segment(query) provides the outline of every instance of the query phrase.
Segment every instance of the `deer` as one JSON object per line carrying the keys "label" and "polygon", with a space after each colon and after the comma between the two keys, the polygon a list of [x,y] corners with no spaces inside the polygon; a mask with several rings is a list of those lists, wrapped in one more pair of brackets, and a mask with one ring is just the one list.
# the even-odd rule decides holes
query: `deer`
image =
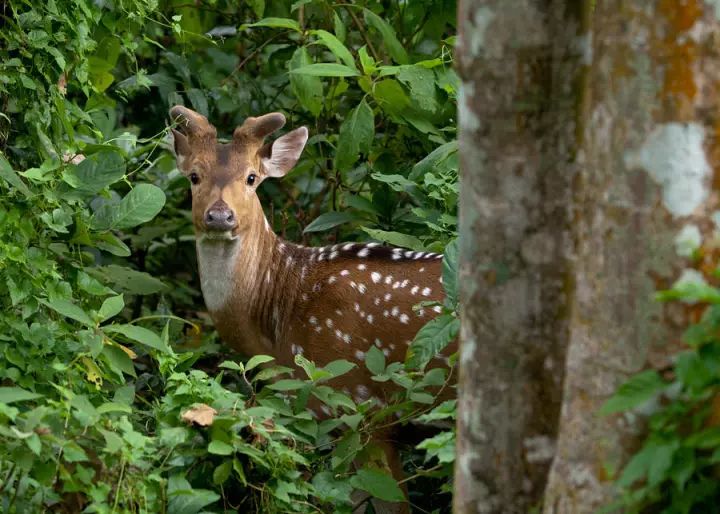
{"label": "deer", "polygon": [[[285,115],[275,112],[247,119],[235,129],[229,142],[219,143],[216,129],[204,116],[181,105],[170,108],[170,118],[177,124],[171,129],[177,168],[191,183],[192,216],[201,289],[208,312],[223,342],[246,356],[265,354],[274,357],[278,364],[293,367],[296,355],[301,355],[321,366],[341,358],[358,364],[355,369],[333,380],[333,386],[348,392],[357,403],[374,398],[381,406],[392,392],[388,385],[373,381],[363,362],[371,345],[379,348],[390,361],[403,361],[409,345],[420,328],[442,310],[437,306],[412,310],[420,301],[442,301],[444,295],[441,276],[442,254],[381,245],[377,242],[346,242],[323,247],[307,247],[279,238],[270,227],[256,191],[264,179],[284,177],[295,166],[308,140],[308,128],[298,127],[266,144],[265,139],[286,125]],[[403,476],[401,461],[391,433],[380,433],[373,440],[385,454],[390,471],[397,480]],[[406,503],[375,502],[376,512],[410,512]],[[435,359],[435,365],[447,365],[447,356],[458,350],[455,342]],[[328,408],[309,405],[316,417],[329,416]]]}

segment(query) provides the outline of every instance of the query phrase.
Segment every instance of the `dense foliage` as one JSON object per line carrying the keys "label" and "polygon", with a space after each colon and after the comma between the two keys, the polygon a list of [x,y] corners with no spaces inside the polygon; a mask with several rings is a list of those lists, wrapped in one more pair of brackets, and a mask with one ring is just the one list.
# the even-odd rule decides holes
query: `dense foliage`
{"label": "dense foliage", "polygon": [[[682,338],[688,347],[674,356],[672,366],[661,373],[652,369],[641,372],[625,382],[603,408],[605,414],[623,412],[627,416],[646,416],[648,431],[641,445],[616,480],[622,492],[621,499],[606,510],[614,511],[620,507],[627,513],[658,512],[669,514],[702,514],[717,511],[720,498],[720,384],[720,289],[710,284],[700,271],[687,270],[670,290],[659,293],[658,298],[663,301],[681,301],[699,320],[688,327]],[[709,270],[712,281],[718,276],[717,270]]]}
{"label": "dense foliage", "polygon": [[[433,409],[430,388],[444,386],[451,370],[423,371],[430,357],[456,335],[455,245],[448,246],[443,277],[448,294],[443,314],[419,333],[405,363],[387,363],[381,352],[368,352],[367,366],[379,381],[392,380],[404,388],[396,403],[378,411],[370,401],[360,405],[327,385],[330,379],[354,365],[341,360],[320,369],[299,357],[300,373],[276,366],[257,371],[269,358],[226,355],[208,321],[198,289],[187,182],[176,170],[166,142],[168,107],[181,102],[208,116],[226,136],[247,116],[279,109],[289,117],[289,127],[308,125],[312,136],[297,169],[283,182],[266,181],[260,194],[275,230],[289,239],[309,243],[375,239],[418,249],[442,250],[456,235],[457,157],[455,126],[457,79],[452,69],[454,1],[331,3],[319,0],[226,2],[221,0],[153,2],[121,0],[115,2],[10,0],[2,3],[0,41],[0,370],[0,506],[2,512],[78,511],[97,512],[350,512],[349,490],[358,488],[390,501],[401,493],[367,440],[374,427],[416,418],[426,421],[453,420],[454,401]],[[450,430],[426,439],[407,459],[411,500],[427,511],[448,511],[449,495],[423,494],[419,480],[448,492],[455,434]],[[303,408],[310,393],[324,401],[336,418],[318,423]]]}

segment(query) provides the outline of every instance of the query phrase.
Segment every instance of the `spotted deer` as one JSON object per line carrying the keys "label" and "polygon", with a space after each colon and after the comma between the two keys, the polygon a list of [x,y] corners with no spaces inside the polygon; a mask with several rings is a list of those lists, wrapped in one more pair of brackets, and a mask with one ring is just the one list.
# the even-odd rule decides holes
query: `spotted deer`
{"label": "spotted deer", "polygon": [[[334,386],[349,393],[358,403],[374,397],[382,406],[392,391],[387,385],[373,381],[364,364],[365,355],[371,346],[377,346],[390,361],[403,361],[408,347],[419,328],[440,311],[439,307],[412,310],[422,300],[442,301],[441,254],[382,246],[378,243],[344,243],[315,248],[294,244],[275,235],[266,219],[256,191],[264,179],[283,177],[295,165],[308,139],[308,130],[302,126],[266,144],[265,138],[285,125],[285,117],[277,112],[247,119],[234,131],[230,143],[218,143],[215,129],[204,116],[182,106],[175,106],[169,112],[180,130],[172,129],[178,169],[191,181],[192,210],[201,288],[210,315],[223,341],[246,355],[265,354],[273,356],[280,365],[294,366],[294,356],[300,354],[321,366],[340,358],[359,364],[353,371],[334,380]],[[390,433],[375,436],[396,478],[402,474],[399,458]],[[384,512],[407,512],[407,507],[401,504]],[[328,415],[327,407],[320,406],[319,416]],[[437,365],[442,365],[448,358],[440,355]]]}

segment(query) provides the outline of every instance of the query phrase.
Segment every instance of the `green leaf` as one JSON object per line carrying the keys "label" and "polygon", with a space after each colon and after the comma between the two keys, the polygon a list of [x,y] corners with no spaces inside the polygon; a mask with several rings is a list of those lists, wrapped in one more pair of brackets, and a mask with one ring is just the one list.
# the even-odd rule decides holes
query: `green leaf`
{"label": "green leaf", "polygon": [[365,358],[365,364],[368,370],[374,375],[382,375],[385,371],[386,364],[385,357],[381,350],[375,346],[371,346],[367,352]]}
{"label": "green leaf", "polygon": [[371,237],[377,240],[386,242],[392,245],[411,249],[417,251],[425,251],[426,249],[424,244],[417,238],[413,236],[396,232],[385,231],[377,229],[372,229],[365,227],[360,227]]}
{"label": "green leaf", "polygon": [[123,178],[126,170],[125,163],[122,157],[117,151],[109,150],[102,150],[87,157],[77,165],[73,165],[64,171],[63,176],[63,180],[71,186],[79,191],[87,193],[96,193]]}
{"label": "green leaf", "polygon": [[632,377],[618,388],[617,392],[604,404],[600,410],[600,414],[605,415],[617,412],[629,410],[642,404],[650,399],[666,387],[666,383],[662,379],[655,370],[647,370]]}
{"label": "green leaf", "polygon": [[11,403],[36,399],[42,397],[43,395],[25,390],[18,387],[0,387],[0,403],[10,404]]}
{"label": "green leaf", "polygon": [[355,363],[350,362],[346,360],[336,360],[329,363],[325,366],[322,369],[328,372],[334,378],[345,374],[357,366]]}
{"label": "green leaf", "polygon": [[357,70],[341,64],[331,63],[317,63],[298,67],[290,71],[291,74],[299,74],[323,77],[344,77],[359,76],[360,74]]}
{"label": "green leaf", "polygon": [[191,88],[186,93],[194,109],[194,110],[198,112],[204,116],[209,116],[209,110],[207,98],[204,92],[199,89],[195,88]]}
{"label": "green leaf", "polygon": [[375,469],[363,468],[358,471],[356,475],[351,478],[350,483],[356,488],[367,492],[374,497],[383,500],[391,502],[400,502],[406,500],[399,486],[393,477],[387,473]]}
{"label": "green leaf", "polygon": [[198,514],[207,506],[219,500],[220,496],[216,493],[212,491],[201,489],[192,489],[192,487],[186,479],[179,475],[172,475],[168,482],[168,503],[167,512],[174,514]]}
{"label": "green leaf", "polygon": [[0,154],[0,177],[27,197],[30,197],[32,194],[30,190],[12,168],[10,164],[2,154]]}
{"label": "green leaf", "polygon": [[139,184],[132,189],[122,200],[119,204],[111,205],[104,205],[94,216],[92,226],[97,230],[122,229],[131,228],[151,220],[158,214],[165,204],[165,193],[159,188],[151,184]]}
{"label": "green leaf", "polygon": [[275,17],[268,17],[254,23],[241,25],[240,30],[250,27],[284,28],[294,30],[300,32],[301,30],[298,22],[292,19]]}
{"label": "green leaf", "polygon": [[233,462],[231,460],[227,460],[215,468],[213,475],[213,483],[216,485],[220,485],[226,482],[229,478],[232,471]]}
{"label": "green leaf", "polygon": [[208,448],[208,453],[218,455],[222,455],[226,456],[234,453],[234,448],[230,445],[224,442],[218,440],[214,440],[209,443]]}
{"label": "green leaf", "polygon": [[340,128],[339,137],[335,161],[335,167],[343,172],[353,166],[358,159],[360,153],[368,155],[374,136],[374,115],[372,110],[363,98],[359,105],[350,112]]}
{"label": "green leaf", "polygon": [[367,51],[367,47],[364,46],[359,49],[358,53],[363,71],[367,75],[371,74],[377,70],[376,63],[373,57],[370,56]]}
{"label": "green leaf", "polygon": [[164,353],[171,353],[172,351],[162,340],[157,334],[143,327],[127,324],[111,324],[113,325],[104,326],[103,331],[110,333],[119,333],[132,340],[146,346]]}
{"label": "green leaf", "polygon": [[337,37],[341,41],[346,41],[347,30],[341,18],[338,14],[337,10],[333,9],[333,19],[334,31]]}
{"label": "green leaf", "polygon": [[370,10],[365,7],[364,14],[366,23],[377,30],[381,35],[384,43],[393,60],[399,64],[408,64],[409,60],[408,56],[403,46],[397,38],[395,31],[388,23]]}
{"label": "green leaf", "polygon": [[325,231],[345,223],[353,221],[357,221],[362,218],[351,212],[343,211],[332,211],[321,214],[304,229],[303,233],[318,232]]}
{"label": "green leaf", "polygon": [[132,361],[126,352],[114,345],[104,345],[100,355],[106,362],[110,369],[119,376],[122,377],[123,372],[131,376],[136,376],[135,370]]}
{"label": "green leaf", "polygon": [[438,354],[452,341],[456,338],[460,327],[460,322],[458,318],[448,314],[444,314],[435,318],[422,327],[419,331],[408,349],[406,364],[407,367],[413,369],[423,369],[432,358]]}
{"label": "green leaf", "polygon": [[459,240],[457,238],[446,246],[442,266],[442,283],[449,303],[452,308],[456,308],[457,304],[457,276],[458,270],[457,265]]}
{"label": "green leaf", "polygon": [[342,504],[347,503],[351,496],[352,492],[352,486],[347,478],[341,477],[337,478],[334,474],[328,471],[322,471],[314,476],[312,480],[312,484],[319,499],[325,503]]}
{"label": "green leaf", "polygon": [[[323,83],[319,77],[304,74],[290,73],[289,77],[292,90],[302,106],[314,116],[318,116],[322,109],[324,104]],[[294,53],[288,64],[288,68],[291,72],[297,69],[311,64],[312,61],[306,47],[300,47]]]}
{"label": "green leaf", "polygon": [[165,291],[167,287],[163,282],[147,273],[135,270],[122,266],[113,264],[108,266],[93,268],[84,268],[90,273],[112,284],[115,289],[126,293],[143,295],[152,294]]}
{"label": "green leaf", "polygon": [[287,391],[300,389],[306,385],[303,381],[295,379],[283,379],[268,385],[267,388],[274,390],[281,391]]}
{"label": "green leaf", "polygon": [[319,42],[326,46],[333,54],[336,57],[347,66],[353,69],[357,69],[355,62],[350,52],[340,40],[334,35],[324,30],[314,30],[310,33],[318,38]]}
{"label": "green leaf", "polygon": [[428,173],[435,171],[443,171],[449,169],[457,170],[458,148],[458,141],[454,140],[440,146],[434,150],[414,166],[409,176],[412,181],[425,176]]}
{"label": "green leaf", "polygon": [[255,355],[246,362],[245,369],[247,371],[249,371],[260,365],[274,360],[274,358],[270,356],[266,355]]}
{"label": "green leaf", "polygon": [[125,305],[123,295],[121,294],[106,299],[101,306],[98,312],[98,317],[99,315],[101,321],[105,321],[113,317],[122,311]]}
{"label": "green leaf", "polygon": [[399,80],[408,86],[413,104],[424,111],[434,112],[438,109],[438,104],[435,99],[435,75],[432,70],[416,65],[411,65],[407,66],[402,66],[397,76]]}
{"label": "green leaf", "polygon": [[64,316],[70,318],[90,327],[95,326],[93,321],[83,309],[71,302],[63,299],[43,300],[41,298],[40,302]]}

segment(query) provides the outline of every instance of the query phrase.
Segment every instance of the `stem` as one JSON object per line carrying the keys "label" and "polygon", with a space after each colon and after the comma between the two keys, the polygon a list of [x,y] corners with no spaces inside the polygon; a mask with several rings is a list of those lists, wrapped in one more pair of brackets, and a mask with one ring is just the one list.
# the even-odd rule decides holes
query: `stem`
{"label": "stem", "polygon": [[123,457],[122,461],[120,473],[118,480],[117,487],[116,486],[115,498],[113,507],[112,512],[115,512],[117,508],[119,500],[119,492],[121,484],[123,479],[125,466],[126,463],[124,458]]}
{"label": "stem", "polygon": [[377,62],[384,62],[384,60],[380,58],[372,43],[362,25],[356,15],[350,7],[357,7],[351,4],[340,4],[345,7],[359,31],[366,43],[370,51]]}

